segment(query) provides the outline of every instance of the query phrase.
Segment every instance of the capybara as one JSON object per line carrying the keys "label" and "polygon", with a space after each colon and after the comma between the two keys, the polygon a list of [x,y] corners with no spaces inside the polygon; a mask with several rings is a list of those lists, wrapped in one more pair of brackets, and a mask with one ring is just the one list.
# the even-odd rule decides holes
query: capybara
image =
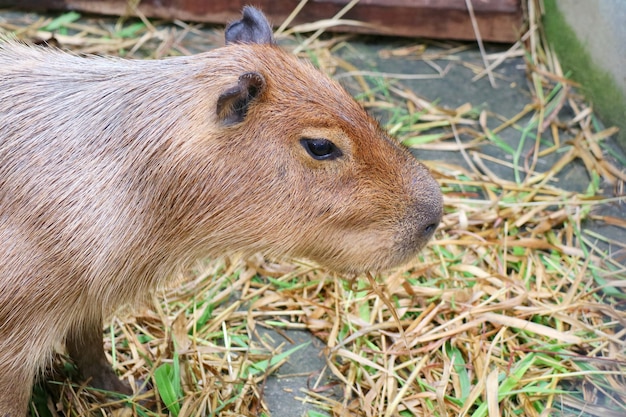
{"label": "capybara", "polygon": [[98,388],[131,394],[130,387],[118,379],[105,358],[102,339],[103,320],[122,306],[142,302],[155,289],[199,259],[232,253],[308,258],[333,271],[348,274],[382,270],[404,263],[416,254],[432,236],[442,216],[442,195],[430,172],[407,151],[396,144],[336,82],[276,46],[270,26],[261,12],[246,6],[242,19],[226,27],[226,46],[200,55],[149,61],[79,56],[53,49],[6,41],[0,44],[0,416],[25,416],[35,375],[48,364],[55,346],[64,343],[82,378]]}

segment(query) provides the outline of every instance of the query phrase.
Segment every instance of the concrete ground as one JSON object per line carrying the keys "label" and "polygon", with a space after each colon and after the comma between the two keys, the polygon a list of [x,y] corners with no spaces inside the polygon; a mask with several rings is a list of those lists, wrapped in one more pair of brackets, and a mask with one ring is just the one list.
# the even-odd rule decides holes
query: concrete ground
{"label": "concrete ground", "polygon": [[[532,99],[527,86],[528,82],[523,57],[509,59],[495,71],[499,76],[496,88],[492,88],[487,78],[473,82],[474,72],[460,64],[465,61],[482,67],[482,61],[478,48],[471,48],[455,55],[458,59],[453,61],[434,61],[443,68],[449,65],[449,69],[444,78],[423,80],[402,80],[400,84],[409,88],[418,95],[443,107],[454,108],[468,102],[474,107],[485,109],[509,118],[520,112]],[[330,375],[324,373],[324,344],[305,331],[286,331],[286,335],[295,341],[294,345],[310,342],[305,348],[299,351],[268,380],[264,388],[265,399],[273,417],[290,417],[311,416],[310,409],[323,414],[312,405],[301,401],[305,395],[300,390],[310,389],[310,385],[321,375],[323,383],[331,382]],[[403,58],[379,59],[379,50],[406,46],[411,42],[381,38],[368,38],[350,42],[350,47],[343,50],[342,57],[363,71],[376,71],[407,74],[433,74],[433,69],[424,62]],[[566,190],[581,192],[587,188],[590,180],[586,168],[580,163],[575,161],[563,170],[558,186]],[[466,166],[462,156],[459,152],[441,152],[418,150],[414,154],[421,160],[440,160]],[[617,241],[624,241],[624,229],[598,223],[587,223],[586,227]],[[626,208],[621,205],[599,207],[598,213],[626,218]],[[511,127],[499,133],[503,139],[516,148],[520,138],[520,132]],[[488,167],[501,178],[513,179],[513,171],[500,165],[487,162]],[[537,167],[537,171],[547,171],[560,156],[555,153],[541,159]],[[506,155],[496,146],[487,145],[481,148],[481,152],[506,160]],[[288,342],[282,336],[269,330],[267,334],[277,344]],[[615,151],[624,154],[613,138],[607,142]],[[503,51],[505,47],[491,46],[489,52]],[[612,253],[620,257],[620,248],[607,248]],[[612,195],[610,188],[605,185],[607,195]],[[429,47],[429,52],[434,52],[436,48]],[[521,119],[520,124],[524,124],[527,120]]]}

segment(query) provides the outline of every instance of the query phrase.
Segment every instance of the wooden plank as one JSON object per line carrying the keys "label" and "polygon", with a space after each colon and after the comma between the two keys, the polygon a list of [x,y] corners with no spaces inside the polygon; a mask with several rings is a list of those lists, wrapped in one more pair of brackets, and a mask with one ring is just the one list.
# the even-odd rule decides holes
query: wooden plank
{"label": "wooden plank", "polygon": [[[342,18],[369,23],[367,27],[346,26],[338,27],[331,30],[401,36],[464,40],[474,40],[475,36],[465,0],[362,0]],[[138,10],[146,16],[170,20],[175,19],[223,24],[238,18],[242,6],[252,3],[261,8],[274,24],[280,24],[298,4],[299,0],[201,0],[141,0]],[[514,42],[520,34],[523,23],[521,0],[471,0],[482,39],[487,41],[502,42]],[[126,0],[0,0],[0,7],[11,6],[25,10],[72,10],[109,15],[134,15],[133,10],[129,8]],[[292,24],[299,24],[332,18],[349,0],[309,0]]]}

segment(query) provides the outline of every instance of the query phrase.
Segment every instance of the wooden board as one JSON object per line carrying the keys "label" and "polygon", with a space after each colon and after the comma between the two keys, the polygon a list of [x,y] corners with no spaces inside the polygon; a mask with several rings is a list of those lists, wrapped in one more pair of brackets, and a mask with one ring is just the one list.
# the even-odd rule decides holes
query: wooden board
{"label": "wooden board", "polygon": [[[368,27],[344,26],[332,29],[338,31],[373,33],[387,35],[444,39],[475,40],[475,35],[465,0],[362,0],[342,17],[368,23]],[[253,4],[261,8],[272,22],[277,25],[281,24],[298,4],[300,0],[140,0],[138,10],[146,16],[151,17],[223,24],[237,18],[242,7],[247,4]],[[471,0],[481,36],[485,41],[512,42],[518,39],[523,23],[521,0]],[[133,9],[129,7],[126,0],[0,0],[0,7],[14,7],[24,10],[71,10],[110,15],[134,15]],[[309,0],[292,24],[299,24],[331,18],[347,4],[349,0]]]}

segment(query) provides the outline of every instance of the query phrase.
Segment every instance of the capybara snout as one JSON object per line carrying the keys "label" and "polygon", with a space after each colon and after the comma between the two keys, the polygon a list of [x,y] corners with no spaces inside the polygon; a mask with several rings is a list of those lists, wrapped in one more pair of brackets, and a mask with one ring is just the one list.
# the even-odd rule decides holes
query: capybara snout
{"label": "capybara snout", "polygon": [[102,347],[102,321],[122,306],[142,302],[158,287],[200,259],[236,252],[310,258],[329,269],[349,274],[383,270],[408,261],[429,241],[442,216],[442,195],[432,175],[408,151],[397,145],[337,83],[275,45],[267,19],[257,10],[247,6],[241,19],[226,28],[226,46],[201,55],[149,61],[77,56],[54,49],[26,46],[13,41],[0,43],[0,305],[0,416],[24,417],[35,373],[46,365],[55,346],[64,343],[82,377],[96,387],[130,393],[131,388],[118,379],[108,363]]}

